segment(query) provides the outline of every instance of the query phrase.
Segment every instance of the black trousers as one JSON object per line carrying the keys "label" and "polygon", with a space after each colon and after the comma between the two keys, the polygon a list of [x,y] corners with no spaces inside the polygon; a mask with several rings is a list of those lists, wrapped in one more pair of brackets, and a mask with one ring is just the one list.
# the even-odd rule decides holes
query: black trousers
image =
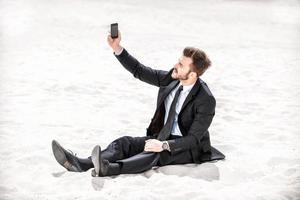
{"label": "black trousers", "polygon": [[[190,151],[185,151],[172,155],[167,151],[163,151],[158,153],[154,152],[148,152],[144,151],[145,142],[147,139],[151,139],[151,137],[137,137],[125,136],[117,139],[108,145],[106,149],[102,151],[101,155],[103,159],[107,159],[111,163],[107,175],[129,174],[140,173],[150,169],[154,166],[161,166],[173,164],[180,164],[191,163],[193,162],[192,157]],[[176,138],[176,136],[171,136],[170,139]]]}

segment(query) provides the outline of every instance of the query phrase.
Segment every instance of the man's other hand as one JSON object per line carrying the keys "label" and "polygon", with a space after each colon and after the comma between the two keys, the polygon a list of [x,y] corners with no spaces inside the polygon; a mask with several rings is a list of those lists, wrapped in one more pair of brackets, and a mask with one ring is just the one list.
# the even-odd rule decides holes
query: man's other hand
{"label": "man's other hand", "polygon": [[156,152],[160,152],[163,151],[162,146],[162,141],[161,141],[154,139],[148,139],[150,140],[146,140],[145,143],[144,151]]}
{"label": "man's other hand", "polygon": [[107,40],[109,45],[114,51],[115,52],[119,52],[121,49],[122,48],[120,44],[121,38],[121,34],[119,30],[118,31],[118,37],[113,39],[111,36],[111,34],[110,34],[107,36]]}

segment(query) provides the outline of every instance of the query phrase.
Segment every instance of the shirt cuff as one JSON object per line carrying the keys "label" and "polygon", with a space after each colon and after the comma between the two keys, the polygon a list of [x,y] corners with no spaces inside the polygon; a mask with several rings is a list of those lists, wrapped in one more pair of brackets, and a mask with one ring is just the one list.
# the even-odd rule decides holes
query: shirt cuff
{"label": "shirt cuff", "polygon": [[122,48],[118,51],[115,51],[114,54],[118,56],[119,55],[123,52],[123,47],[120,47]]}

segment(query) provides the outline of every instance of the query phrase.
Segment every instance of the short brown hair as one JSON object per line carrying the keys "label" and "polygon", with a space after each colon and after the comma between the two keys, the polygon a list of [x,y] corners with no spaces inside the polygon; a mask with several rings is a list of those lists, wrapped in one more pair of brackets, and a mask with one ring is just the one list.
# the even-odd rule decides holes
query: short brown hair
{"label": "short brown hair", "polygon": [[205,52],[197,48],[193,47],[186,47],[183,51],[183,55],[192,59],[193,71],[195,71],[199,77],[201,75],[206,71],[207,68],[211,66],[211,62],[207,55],[206,56]]}

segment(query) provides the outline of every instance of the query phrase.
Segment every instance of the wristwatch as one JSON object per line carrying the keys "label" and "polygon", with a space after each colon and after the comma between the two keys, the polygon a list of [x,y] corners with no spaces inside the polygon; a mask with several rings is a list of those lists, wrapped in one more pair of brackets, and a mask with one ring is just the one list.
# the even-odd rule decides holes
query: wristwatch
{"label": "wristwatch", "polygon": [[162,144],[162,149],[164,150],[168,150],[169,152],[169,146],[167,141],[163,141]]}

